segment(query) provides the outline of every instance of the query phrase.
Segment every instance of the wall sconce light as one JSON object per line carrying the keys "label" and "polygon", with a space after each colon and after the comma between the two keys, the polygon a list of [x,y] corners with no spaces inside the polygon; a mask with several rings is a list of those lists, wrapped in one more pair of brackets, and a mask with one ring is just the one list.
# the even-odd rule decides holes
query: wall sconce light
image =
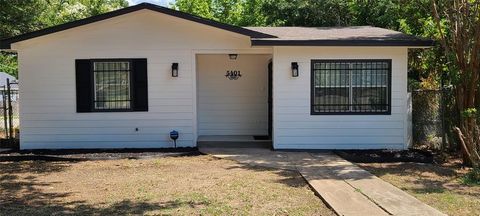
{"label": "wall sconce light", "polygon": [[236,60],[238,56],[238,54],[229,54],[229,59],[232,60]]}
{"label": "wall sconce light", "polygon": [[172,71],[171,71],[172,73],[172,77],[178,77],[178,63],[172,63],[172,69],[171,67]]}
{"label": "wall sconce light", "polygon": [[293,62],[291,63],[292,77],[298,77],[299,75],[298,64],[297,62]]}

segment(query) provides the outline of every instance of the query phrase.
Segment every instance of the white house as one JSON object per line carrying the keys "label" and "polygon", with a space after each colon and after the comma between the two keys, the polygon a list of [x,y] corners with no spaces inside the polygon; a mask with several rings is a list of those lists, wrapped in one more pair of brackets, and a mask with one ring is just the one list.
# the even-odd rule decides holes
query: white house
{"label": "white house", "polygon": [[174,146],[169,134],[173,129],[180,133],[176,144],[181,147],[195,147],[198,141],[205,137],[212,140],[238,136],[270,136],[274,149],[401,149],[407,147],[410,132],[407,125],[407,52],[409,48],[429,47],[434,42],[385,29],[367,26],[320,28],[292,27],[259,27],[245,28],[228,25],[155,5],[145,3],[100,15],[3,40],[0,48],[18,52],[19,60],[21,134],[20,149],[105,148],[164,148]]}

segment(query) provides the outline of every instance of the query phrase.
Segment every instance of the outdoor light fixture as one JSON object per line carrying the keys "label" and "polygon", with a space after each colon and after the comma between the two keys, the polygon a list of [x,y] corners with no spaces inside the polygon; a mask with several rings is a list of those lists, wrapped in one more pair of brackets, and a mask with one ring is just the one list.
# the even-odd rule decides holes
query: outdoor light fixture
{"label": "outdoor light fixture", "polygon": [[292,77],[297,77],[299,76],[298,63],[296,62],[292,62],[291,65],[292,73]]}
{"label": "outdoor light fixture", "polygon": [[238,54],[229,54],[230,61],[231,60],[236,60],[238,56]]}
{"label": "outdoor light fixture", "polygon": [[178,77],[178,63],[172,63],[172,72],[171,70],[172,74],[172,77]]}

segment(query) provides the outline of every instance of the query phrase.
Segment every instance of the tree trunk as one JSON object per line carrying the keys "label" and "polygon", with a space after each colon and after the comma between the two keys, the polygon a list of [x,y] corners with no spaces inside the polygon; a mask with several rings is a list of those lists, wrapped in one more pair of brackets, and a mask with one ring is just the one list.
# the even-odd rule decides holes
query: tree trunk
{"label": "tree trunk", "polygon": [[459,116],[459,120],[454,130],[458,137],[462,151],[462,155],[465,163],[475,166],[479,166],[480,162],[480,130],[476,120],[478,111],[474,108],[480,108],[479,82],[480,70],[480,1],[470,1],[466,0],[454,1],[446,1],[432,0],[432,13],[440,36],[439,41],[445,50],[445,56],[450,63],[449,69],[457,79],[453,83],[455,87],[455,103]]}

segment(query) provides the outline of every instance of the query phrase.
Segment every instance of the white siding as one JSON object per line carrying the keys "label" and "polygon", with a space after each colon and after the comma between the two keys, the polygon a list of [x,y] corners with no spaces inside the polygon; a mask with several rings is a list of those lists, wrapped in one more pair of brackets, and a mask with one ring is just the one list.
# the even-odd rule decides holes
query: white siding
{"label": "white siding", "polygon": [[[240,53],[239,60],[243,54],[272,54],[272,48],[251,48],[249,37],[146,10],[142,10],[111,19],[13,44],[13,48],[19,52],[20,83],[21,149],[61,148],[128,148],[169,147],[173,145],[168,136],[169,131],[174,129],[180,132],[179,146],[195,146],[197,137],[197,77],[196,70],[198,54],[217,54]],[[361,47],[275,47],[273,51],[274,145],[275,149],[342,149],[405,148],[407,140],[407,48],[403,47],[390,48],[384,47],[373,48]],[[310,116],[310,59],[356,59],[392,59],[392,115],[368,115]],[[148,72],[149,112],[110,113],[76,113],[75,86],[75,59],[90,58],[148,58]],[[238,129],[234,123],[240,117],[226,110],[231,117],[212,122],[200,122],[200,134],[217,132],[202,129],[209,123],[212,129],[221,127]],[[266,109],[253,119],[253,115],[244,115],[250,120],[241,127],[258,129],[265,132]],[[201,107],[207,109],[222,109],[229,106],[224,104],[241,101],[239,97],[230,98],[224,97],[216,108]],[[299,62],[300,76],[292,79],[290,66],[291,62]],[[170,69],[173,62],[179,62],[179,77],[172,78]],[[256,79],[258,91],[262,91],[261,97],[265,97],[267,83]]]}
{"label": "white siding", "polygon": [[[19,51],[20,78],[21,143],[21,149],[64,148],[130,148],[169,147],[173,145],[168,136],[169,131],[175,129],[181,133],[177,146],[195,146],[197,134],[195,60],[195,53],[272,52],[267,49],[254,49],[250,47],[249,37],[146,10],[142,10],[110,19],[14,44],[13,48]],[[148,72],[149,112],[110,113],[76,113],[75,86],[75,59],[87,59],[90,58],[148,58]],[[170,69],[173,62],[179,62],[179,77],[172,78]]]}
{"label": "white siding", "polygon": [[[380,47],[376,48],[360,47],[274,47],[273,74],[274,118],[274,148],[279,149],[376,149],[380,148],[397,149],[406,148],[407,137],[407,47],[388,48]],[[310,115],[310,80],[311,72],[310,68],[312,59],[392,59],[392,115]],[[291,77],[291,62],[299,62],[300,77]]]}
{"label": "white siding", "polygon": [[[197,60],[198,94],[198,135],[268,135],[268,105],[267,101],[268,89],[267,90],[268,65],[271,55],[238,55],[237,60],[230,60],[228,55],[198,55]],[[240,71],[242,76],[237,80],[229,80],[225,76],[227,70],[232,70]]]}

